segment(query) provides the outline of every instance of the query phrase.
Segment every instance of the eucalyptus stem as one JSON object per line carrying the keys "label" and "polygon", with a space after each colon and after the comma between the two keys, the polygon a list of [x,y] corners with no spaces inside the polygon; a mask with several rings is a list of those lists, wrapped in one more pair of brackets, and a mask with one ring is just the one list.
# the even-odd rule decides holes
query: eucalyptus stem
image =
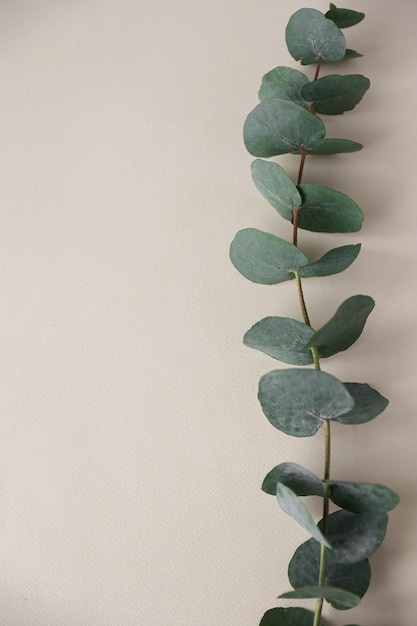
{"label": "eucalyptus stem", "polygon": [[304,168],[306,156],[306,149],[304,148],[300,148],[301,152],[301,159],[300,163],[298,176],[297,185],[301,184]]}
{"label": "eucalyptus stem", "polygon": [[[325,448],[325,465],[324,480],[328,481],[330,477],[330,453],[331,449],[330,440],[330,420],[324,420]],[[324,489],[323,512],[323,524],[322,531],[325,538],[327,534],[327,530],[329,511],[329,486],[327,482],[325,482]],[[321,586],[325,583],[325,565],[327,553],[327,548],[322,544],[320,547],[320,554],[319,577],[318,585]],[[313,626],[319,626],[323,607],[323,598],[317,599],[314,617]]]}
{"label": "eucalyptus stem", "polygon": [[[330,420],[323,420],[325,441],[325,458],[324,481],[330,480],[330,458],[331,448],[330,425]],[[325,538],[327,534],[327,530],[329,511],[329,487],[327,482],[324,483],[323,505],[323,524],[322,531]],[[300,303],[305,323],[311,327],[303,292],[301,279],[298,272],[295,272]],[[319,575],[318,586],[323,586],[325,579],[325,567],[327,548],[322,543],[320,551]],[[319,626],[321,617],[324,598],[318,598],[316,604],[313,626]],[[313,358],[315,369],[321,370],[317,348],[312,346],[311,350]]]}
{"label": "eucalyptus stem", "polygon": [[[320,620],[322,612],[323,605],[324,599],[320,598],[316,600],[316,607],[315,611],[314,616],[313,626],[320,626]],[[325,546],[321,546],[320,561],[320,574],[324,573],[324,565],[325,561],[324,556],[326,552]]]}
{"label": "eucalyptus stem", "polygon": [[312,347],[311,350],[316,371],[317,370],[321,370],[319,358],[317,349],[316,347]]}
{"label": "eucalyptus stem", "polygon": [[313,81],[315,81],[319,78],[318,77],[321,67],[322,61],[322,57],[320,56],[319,55],[318,59],[315,73]]}
{"label": "eucalyptus stem", "polygon": [[[324,423],[325,453],[324,485],[323,504],[323,522],[322,531],[325,538],[327,533],[329,510],[329,487],[327,482],[330,477],[330,462],[331,444],[330,421],[325,418]],[[298,270],[295,274],[300,304],[304,320],[307,325],[311,327],[310,319],[308,313],[304,296],[301,279]],[[320,557],[318,586],[322,586],[325,581],[325,568],[327,549],[322,543],[320,550]],[[324,598],[317,598],[313,626],[319,626],[323,607]],[[298,222],[299,208],[293,211],[294,216],[293,223],[293,244],[297,247],[298,241]],[[303,147],[301,150],[301,157],[298,176],[297,185],[301,185],[304,170],[306,155],[306,151]],[[317,347],[311,348],[315,369],[320,370],[320,362]],[[313,81],[318,80],[322,59],[319,57]]]}
{"label": "eucalyptus stem", "polygon": [[[323,524],[322,531],[325,538],[327,534],[327,530],[329,511],[329,487],[327,482],[330,477],[330,458],[331,450],[330,421],[327,419],[323,419],[325,443],[325,458],[324,481],[325,481],[323,499]],[[303,291],[301,278],[297,270],[295,274],[300,304],[304,320],[307,325],[311,327],[310,321],[306,305]],[[320,554],[319,575],[318,586],[322,586],[325,579],[325,566],[327,550],[326,546],[321,545]],[[319,597],[316,602],[316,609],[315,609],[313,626],[319,626],[321,617],[324,599]],[[321,369],[317,348],[312,346],[311,350],[316,371]],[[295,230],[294,241],[294,245],[296,245],[297,238]],[[299,215],[297,210],[294,215]],[[294,219],[294,224],[299,222]]]}
{"label": "eucalyptus stem", "polygon": [[298,271],[295,271],[295,276],[297,285],[300,304],[304,320],[307,325],[311,327],[311,325],[304,297],[301,279]]}

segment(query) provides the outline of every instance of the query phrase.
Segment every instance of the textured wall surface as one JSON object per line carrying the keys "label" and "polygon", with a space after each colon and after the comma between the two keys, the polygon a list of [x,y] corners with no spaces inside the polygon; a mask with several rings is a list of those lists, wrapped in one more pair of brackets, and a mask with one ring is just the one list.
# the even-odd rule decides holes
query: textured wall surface
{"label": "textured wall surface", "polygon": [[[265,474],[280,461],[295,461],[322,473],[322,438],[292,439],[270,427],[256,399],[258,377],[281,364],[242,346],[241,336],[254,322],[268,315],[300,316],[294,283],[267,288],[246,282],[228,261],[228,245],[237,230],[251,225],[290,239],[289,229],[254,188],[241,136],[244,117],[255,106],[261,75],[277,65],[297,66],[286,50],[283,31],[291,13],[305,5],[327,11],[327,2],[292,0],[99,0],[12,0],[0,8],[0,344],[0,624],[10,626],[256,626],[265,610],[281,603],[275,597],[289,588],[285,569],[294,550],[307,537],[259,487]],[[363,426],[333,429],[333,478],[384,483],[401,493],[402,503],[391,516],[387,539],[372,559],[373,584],[361,607],[333,617],[332,626],[355,622],[373,626],[411,626],[417,611],[415,583],[417,497],[415,493],[416,423],[415,383],[417,342],[415,165],[416,119],[415,29],[417,10],[415,1],[348,0],[344,5],[368,13],[365,22],[345,32],[350,46],[366,56],[346,64],[342,72],[363,73],[371,79],[371,89],[354,112],[326,120],[329,135],[362,141],[365,150],[356,154],[306,160],[305,182],[327,185],[351,195],[367,215],[362,232],[348,236],[301,234],[300,245],[314,256],[337,245],[362,242],[362,252],[353,266],[341,275],[304,283],[313,325],[325,323],[343,299],[358,293],[373,295],[377,305],[359,342],[326,363],[326,370],[343,379],[370,383],[390,399],[390,407],[378,419]],[[277,159],[293,177],[298,159],[288,156]]]}

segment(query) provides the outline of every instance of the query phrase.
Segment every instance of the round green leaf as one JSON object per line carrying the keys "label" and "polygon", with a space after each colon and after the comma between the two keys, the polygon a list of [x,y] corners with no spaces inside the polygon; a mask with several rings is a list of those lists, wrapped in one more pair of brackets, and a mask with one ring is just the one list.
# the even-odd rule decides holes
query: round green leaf
{"label": "round green leaf", "polygon": [[[314,613],[306,609],[297,607],[292,607],[288,608],[273,608],[265,613],[261,621],[259,626],[313,626],[314,618]],[[319,626],[324,626],[322,619]]]}
{"label": "round green leaf", "polygon": [[323,535],[321,531],[315,523],[314,520],[306,507],[301,500],[292,490],[282,483],[277,483],[276,490],[276,494],[278,502],[283,511],[293,518],[294,520],[320,543],[328,547],[331,547]]}
{"label": "round green leaf", "polygon": [[349,298],[340,305],[335,314],[323,327],[312,336],[306,347],[311,347],[315,346],[318,350],[320,356],[325,358],[333,355],[348,348],[358,339],[362,332],[368,317],[375,305],[374,300],[368,296],[358,295]]}
{"label": "round green leaf", "polygon": [[[325,562],[324,583],[327,586],[340,588],[348,591],[360,598],[364,596],[369,586],[371,575],[371,571],[368,559],[356,563],[348,564],[337,563],[330,557],[331,553],[327,553],[328,557]],[[311,539],[297,548],[289,564],[288,570],[288,574],[291,585],[296,589],[316,585],[319,579],[320,563],[320,545],[315,539]],[[340,610],[342,608],[337,601],[331,599],[326,595],[326,599],[331,603],[333,607]]]}
{"label": "round green leaf", "polygon": [[325,276],[335,274],[343,271],[351,265],[358,255],[361,248],[360,244],[348,245],[333,249],[328,252],[322,257],[316,261],[305,266],[299,270],[299,276],[305,278],[310,277]]}
{"label": "round green leaf", "polygon": [[312,354],[310,350],[305,347],[309,340],[314,334],[314,330],[310,327],[294,319],[281,317],[267,317],[255,324],[244,336],[243,342],[247,346],[261,351],[270,356],[283,362],[295,365],[307,365],[313,362]]}
{"label": "round green leaf", "polygon": [[263,76],[261,86],[259,92],[259,98],[261,101],[272,97],[276,97],[293,102],[298,105],[308,109],[308,103],[301,97],[301,88],[309,82],[308,78],[300,71],[287,67],[277,67],[272,70]]}
{"label": "round green leaf", "polygon": [[297,186],[303,201],[299,212],[298,223],[299,227],[303,229],[318,232],[342,233],[347,232],[355,232],[361,229],[363,219],[363,214],[359,207],[346,194],[321,186],[304,184]]}
{"label": "round green leaf", "polygon": [[365,14],[363,13],[348,9],[343,9],[335,7],[326,12],[325,17],[333,21],[339,29],[347,28],[355,25],[364,20]]}
{"label": "round green leaf", "polygon": [[276,495],[276,487],[278,482],[282,483],[288,487],[299,496],[315,495],[320,496],[324,496],[324,485],[322,481],[310,471],[297,464],[288,462],[278,465],[269,472],[265,478],[262,485],[262,490],[271,495]]}
{"label": "round green leaf", "polygon": [[333,502],[343,509],[360,514],[368,514],[375,515],[384,513],[396,507],[399,502],[399,496],[392,490],[384,486],[376,484],[339,481],[329,481],[330,489],[330,497]]}
{"label": "round green leaf", "polygon": [[312,142],[307,149],[307,153],[313,155],[330,155],[342,153],[349,153],[361,150],[363,146],[357,142],[345,139],[333,138],[328,139],[322,139]]}
{"label": "round green leaf", "polygon": [[258,190],[279,213],[284,219],[291,220],[293,216],[293,207],[299,207],[303,201],[297,188],[285,172],[278,164],[266,161],[257,158],[251,165],[253,180]]}
{"label": "round green leaf", "polygon": [[336,421],[348,425],[365,423],[373,419],[385,410],[388,404],[388,400],[367,384],[353,383],[345,383],[346,388],[356,404],[352,410],[340,417],[336,418]]}
{"label": "round green leaf", "polygon": [[360,603],[360,598],[351,592],[338,588],[327,586],[310,586],[297,589],[280,595],[279,598],[295,598],[299,599],[304,598],[324,598],[333,605],[333,607],[336,602],[340,610],[345,610],[353,608]]}
{"label": "round green leaf", "polygon": [[258,157],[267,157],[294,152],[299,152],[317,140],[321,140],[325,135],[325,127],[322,121],[316,116],[292,102],[278,98],[269,98],[261,102],[247,117],[244,126],[244,140],[246,147],[251,154]]}
{"label": "round green leaf", "polygon": [[[337,563],[353,563],[364,560],[377,550],[385,535],[388,519],[387,514],[373,515],[360,515],[343,510],[339,510],[331,514],[328,519],[327,536],[332,548],[329,554]],[[319,528],[322,528],[322,520],[319,524]]]}
{"label": "round green leaf", "polygon": [[264,413],[272,425],[279,430],[287,434],[298,437],[312,436],[318,431],[322,424],[323,419],[332,419],[344,414],[353,408],[354,402],[343,384],[331,375],[320,371],[300,369],[276,370],[263,376],[260,381],[258,397]]}
{"label": "round green leaf", "polygon": [[314,9],[300,9],[290,17],[286,30],[286,40],[288,49],[290,53],[295,60],[301,60],[301,63],[305,65],[315,63],[321,58],[327,61],[333,62],[343,60],[346,48],[345,38],[333,21],[327,19],[321,12]]}
{"label": "round green leaf", "polygon": [[370,85],[370,80],[361,75],[329,75],[307,84],[303,86],[302,93],[303,98],[307,101],[314,104],[314,110],[318,113],[332,115],[341,114],[346,111],[352,110],[360,101]]}
{"label": "round green leaf", "polygon": [[298,248],[292,244],[271,234],[252,228],[248,228],[238,232],[230,247],[230,257],[233,264],[242,275],[253,282],[264,284],[274,284],[289,280],[294,278],[294,271],[307,264],[308,260]]}

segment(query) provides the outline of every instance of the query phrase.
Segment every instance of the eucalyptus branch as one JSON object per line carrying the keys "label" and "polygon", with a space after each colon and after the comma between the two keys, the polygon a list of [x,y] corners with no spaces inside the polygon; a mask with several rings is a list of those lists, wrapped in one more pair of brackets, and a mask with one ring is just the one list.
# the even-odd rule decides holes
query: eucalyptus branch
{"label": "eucalyptus branch", "polygon": [[[316,64],[314,79],[310,82],[304,73],[288,67],[277,67],[264,75],[259,93],[260,102],[248,116],[244,126],[244,141],[249,152],[256,157],[251,166],[254,184],[282,218],[292,222],[292,242],[250,227],[238,232],[230,248],[231,261],[244,277],[256,283],[271,285],[295,279],[303,320],[272,316],[260,320],[244,335],[244,343],[282,362],[303,367],[273,370],[261,377],[258,395],[262,410],[273,427],[290,436],[311,437],[324,428],[324,475],[322,480],[296,463],[282,462],[269,472],[262,485],[263,491],[276,497],[281,508],[310,533],[312,538],[297,548],[287,570],[293,590],[279,597],[316,599],[315,612],[300,608],[273,608],[265,613],[260,626],[322,626],[321,616],[324,599],[335,609],[344,610],[358,605],[368,588],[371,572],[368,559],[382,543],[388,520],[387,512],[397,505],[399,498],[391,489],[377,484],[330,480],[331,435],[330,421],[344,425],[359,425],[375,418],[386,408],[388,400],[365,383],[344,383],[321,369],[321,360],[348,349],[360,336],[375,303],[371,297],[362,295],[351,296],[341,304],[329,321],[317,331],[312,327],[303,292],[302,280],[341,273],[352,264],[360,252],[360,244],[349,244],[327,251],[317,260],[311,262],[298,246],[298,229],[324,233],[352,233],[361,230],[363,212],[352,199],[339,191],[316,185],[302,184],[306,156],[357,152],[363,145],[352,140],[327,138],[325,126],[319,115],[336,115],[354,109],[369,87],[369,80],[360,74],[319,76],[322,65],[362,56],[353,50],[347,49],[343,29],[361,22],[365,14],[332,6],[325,15],[314,9],[301,9],[291,17],[286,29],[286,41],[290,54],[304,65]],[[288,153],[301,155],[297,183],[293,183],[280,165],[263,159]],[[323,498],[323,516],[317,525],[301,498],[307,494]],[[330,500],[340,508],[329,514]]]}

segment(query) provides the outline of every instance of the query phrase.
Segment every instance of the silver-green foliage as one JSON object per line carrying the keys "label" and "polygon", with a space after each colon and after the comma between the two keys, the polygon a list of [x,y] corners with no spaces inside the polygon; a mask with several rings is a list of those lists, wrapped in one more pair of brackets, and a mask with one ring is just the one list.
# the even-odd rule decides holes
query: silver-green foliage
{"label": "silver-green foliage", "polygon": [[[345,194],[327,187],[301,183],[306,156],[355,152],[363,147],[360,143],[347,139],[327,138],[325,125],[317,114],[336,115],[352,110],[362,99],[369,87],[369,79],[359,74],[342,75],[332,72],[318,79],[320,65],[363,56],[346,47],[345,35],[340,30],[362,22],[365,14],[331,5],[326,15],[315,9],[301,8],[290,18],[285,35],[289,53],[304,65],[317,64],[314,80],[296,69],[279,66],[264,74],[259,91],[259,103],[248,115],[244,125],[244,141],[249,153],[257,157],[252,164],[252,176],[257,189],[282,218],[293,224],[293,243],[272,234],[249,227],[239,231],[231,244],[230,257],[237,270],[250,281],[267,286],[293,280],[297,284],[304,321],[287,317],[269,316],[255,323],[244,335],[244,344],[280,361],[295,366],[315,365],[315,369],[278,369],[261,376],[258,396],[263,412],[273,427],[292,437],[312,437],[324,424],[328,430],[331,422],[346,425],[359,425],[372,420],[384,411],[389,401],[366,383],[344,382],[320,370],[320,360],[346,350],[357,341],[374,306],[373,298],[363,295],[352,295],[342,303],[328,322],[318,329],[312,328],[302,293],[301,280],[337,274],[347,269],[359,255],[360,243],[348,244],[324,252],[320,258],[310,261],[298,246],[297,229],[323,233],[353,233],[362,229],[363,213],[356,203]],[[321,607],[324,599],[337,609],[344,610],[357,606],[367,589],[372,575],[368,559],[379,546],[385,535],[389,511],[399,503],[398,494],[383,485],[330,479],[330,453],[326,449],[326,471],[323,480],[296,463],[283,462],[272,469],[265,478],[261,489],[277,498],[281,508],[310,534],[311,539],[297,548],[289,567],[289,579],[294,590],[280,596],[287,598],[316,598],[317,602],[315,613],[302,608],[274,608],[264,614],[259,626],[321,626]],[[298,180],[294,182],[280,165],[264,159],[285,154],[301,155]],[[317,525],[302,499],[305,495],[324,499],[323,519]],[[340,508],[329,515],[329,500]]]}

